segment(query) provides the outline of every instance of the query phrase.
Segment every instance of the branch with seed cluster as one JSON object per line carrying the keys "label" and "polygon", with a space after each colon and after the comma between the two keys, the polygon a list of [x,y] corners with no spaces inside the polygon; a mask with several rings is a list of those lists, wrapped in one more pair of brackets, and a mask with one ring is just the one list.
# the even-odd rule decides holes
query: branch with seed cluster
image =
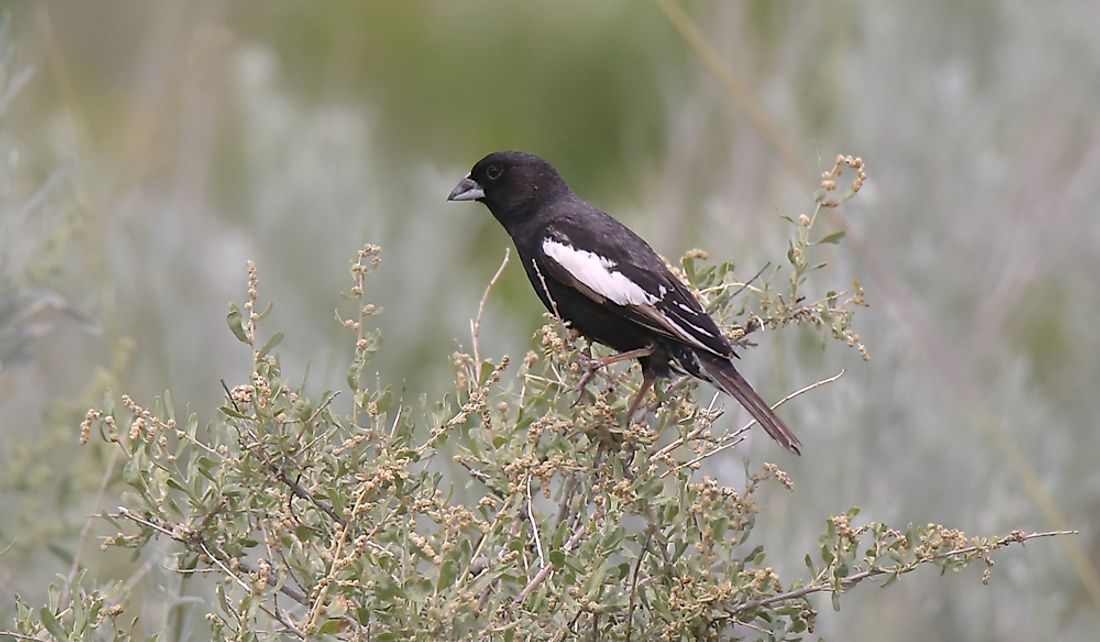
{"label": "branch with seed cluster", "polygon": [[817,581],[801,588],[731,606],[729,611],[732,615],[781,602],[798,599],[813,593],[849,588],[866,579],[890,574],[896,576],[908,573],[922,565],[959,556],[972,555],[976,553],[985,554],[1008,546],[1014,543],[1022,544],[1031,539],[1080,534],[1076,529],[1059,531],[1037,532],[1026,534],[1020,531],[1015,531],[986,545],[976,544],[947,551],[891,568],[881,567],[872,568],[828,582]]}
{"label": "branch with seed cluster", "polygon": [[[554,564],[547,564],[528,582],[512,602],[512,606],[519,606],[526,598],[533,591],[548,578],[554,568]],[[585,525],[581,524],[563,547],[563,551],[567,553],[571,551],[580,541],[586,531]]]}
{"label": "branch with seed cluster", "polygon": [[[117,513],[107,515],[113,518],[123,518],[182,544],[194,553],[209,557],[213,560],[218,557],[221,564],[231,562],[245,573],[250,574],[254,571],[245,561],[233,558],[216,547],[211,549],[202,536],[197,532],[189,532],[185,525],[176,525],[170,526],[155,518],[142,516],[124,507],[119,507]],[[302,605],[308,604],[306,596],[291,587],[281,586],[278,591]]]}

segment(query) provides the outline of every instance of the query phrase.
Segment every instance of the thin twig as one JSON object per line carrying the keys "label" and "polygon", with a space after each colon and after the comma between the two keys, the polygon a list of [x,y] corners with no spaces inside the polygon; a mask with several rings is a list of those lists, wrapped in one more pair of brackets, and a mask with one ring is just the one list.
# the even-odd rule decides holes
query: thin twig
{"label": "thin twig", "polygon": [[566,480],[562,493],[562,499],[556,521],[555,528],[563,522],[569,514],[572,501],[578,482],[578,474],[574,470]]}
{"label": "thin twig", "polygon": [[335,391],[328,396],[325,400],[310,416],[302,425],[306,426],[310,425],[319,415],[322,412],[327,408],[340,393],[342,391]]}
{"label": "thin twig", "polygon": [[389,442],[393,442],[395,437],[396,431],[404,409],[403,398],[398,401],[397,408],[388,437]]}
{"label": "thin twig", "polygon": [[635,609],[635,605],[639,571],[650,541],[655,528],[651,525],[647,530],[637,559],[633,571],[626,624],[625,637],[626,642],[631,642],[632,636],[633,613]]}
{"label": "thin twig", "polygon": [[[78,538],[72,563],[64,585],[62,589],[62,594],[58,603],[65,604],[69,601],[70,589],[79,571],[84,545],[89,534],[93,523],[93,516],[87,516]],[[106,488],[112,476],[120,451],[113,449],[96,494],[94,505],[98,507],[103,501]]]}
{"label": "thin twig", "polygon": [[201,534],[212,523],[213,519],[227,507],[227,501],[224,497],[212,510],[205,515],[195,531],[196,532]]}
{"label": "thin twig", "polygon": [[735,435],[730,441],[725,441],[721,445],[690,460],[682,463],[673,468],[664,471],[660,476],[661,479],[671,473],[676,472],[686,467],[692,467],[705,459],[715,455],[723,451],[737,446],[744,442],[747,438],[743,427]]}
{"label": "thin twig", "polygon": [[347,519],[326,502],[317,498],[307,490],[295,481],[289,479],[285,472],[276,468],[273,464],[268,464],[276,474],[277,479],[286,485],[296,496],[309,502],[324,512],[337,522],[346,528],[348,524]]}
{"label": "thin twig", "polygon": [[[478,599],[477,606],[477,612],[481,612],[484,609],[490,594],[496,586],[496,581],[489,581],[486,585]],[[522,520],[518,519],[511,519],[507,539],[512,540],[518,535]],[[503,546],[497,557],[498,560],[503,559],[509,549]],[[504,513],[504,509],[496,514],[499,520]],[[506,508],[510,508],[511,497],[510,495]]]}
{"label": "thin twig", "polygon": [[[169,566],[166,564],[162,564],[161,568],[166,571],[173,572],[182,575],[199,575],[211,573],[218,573],[221,571],[216,568],[176,568]],[[200,600],[203,598],[194,597],[191,599]],[[128,589],[133,587],[126,585]]]}
{"label": "thin twig", "polygon": [[765,270],[767,270],[770,265],[770,260],[752,277],[740,285],[740,286],[730,297],[730,299],[736,298],[739,294],[747,288],[762,275]]}
{"label": "thin twig", "polygon": [[288,631],[292,633],[298,638],[302,640],[306,640],[306,635],[296,627],[277,605],[277,597],[275,597],[275,609],[270,609],[261,602],[258,603],[258,607],[266,613],[281,623]]}
{"label": "thin twig", "polygon": [[572,388],[568,385],[561,379],[559,374],[559,380],[550,379],[536,375],[528,374],[523,374],[525,381],[529,380],[534,381],[548,385],[552,385],[561,388]]}
{"label": "thin twig", "polygon": [[[462,586],[468,577],[476,573],[474,567],[482,551],[488,540],[488,533],[484,533],[481,537],[473,552],[469,557],[470,563],[466,568],[458,582],[457,586]],[[513,500],[513,496],[509,496],[504,502],[501,508],[495,514],[493,523],[490,527],[490,533],[496,525],[507,513]]]}
{"label": "thin twig", "polygon": [[[680,446],[694,439],[711,427],[714,420],[704,422],[693,430],[651,454],[651,458],[659,457],[667,455]],[[715,392],[705,412],[708,418],[716,411],[714,409],[721,394],[720,392]]]}
{"label": "thin twig", "polygon": [[[148,528],[175,541],[183,544],[191,550],[195,550],[196,543],[204,543],[201,537],[196,535],[189,538],[176,533],[164,526],[143,517],[124,507],[118,507],[118,513],[111,517],[123,517]],[[308,605],[308,599],[305,595],[290,587],[284,585],[279,587],[278,591],[302,605]],[[236,564],[242,573],[251,574],[253,571],[246,561],[237,559]]]}
{"label": "thin twig", "polygon": [[[328,571],[325,576],[318,581],[319,587],[306,621],[306,631],[312,634],[316,631],[318,620],[327,598],[328,591],[336,576],[344,564],[342,558],[348,539],[350,528],[344,522],[338,536],[332,546],[331,561]],[[363,502],[368,492],[365,485],[357,496],[350,514],[353,518],[358,515]]]}
{"label": "thin twig", "polygon": [[510,258],[510,248],[506,247],[502,261],[500,265],[486,287],[478,307],[478,311],[476,317],[471,322],[471,335],[472,345],[475,367],[480,368],[481,361],[479,340],[480,336],[480,326],[486,304],[491,291],[502,274]]}
{"label": "thin twig", "polygon": [[526,486],[527,510],[528,517],[530,521],[532,532],[535,542],[541,568],[546,566],[542,545],[537,522],[534,515],[532,503],[531,488],[531,478],[528,474]]}
{"label": "thin twig", "polygon": [[[692,466],[724,450],[735,446],[744,440],[744,436],[757,422],[755,418],[736,431],[728,434],[719,440],[719,446],[688,461],[682,463],[663,472],[658,478],[662,478],[683,468]],[[814,382],[789,394],[771,406],[773,410],[790,400],[823,385],[837,381],[845,372],[843,369],[835,375]],[[675,442],[662,450],[657,454],[666,454],[679,445]],[[682,439],[680,443],[684,443]]]}
{"label": "thin twig", "polygon": [[[785,403],[812,390],[824,385],[835,382],[845,374],[846,370],[842,369],[836,374],[811,383],[797,390],[790,393],[771,406],[773,410],[779,407]],[[758,422],[754,419],[735,432],[725,436],[718,442],[735,439],[752,428]]]}
{"label": "thin twig", "polygon": [[[525,598],[547,579],[554,568],[553,564],[548,564],[541,569],[528,583],[517,596],[513,601],[512,605],[517,606],[521,605]],[[563,551],[569,552],[573,549],[583,536],[586,530],[584,525],[581,524],[570,539],[563,548]]]}
{"label": "thin twig", "polygon": [[[269,532],[267,524],[261,521],[260,525],[265,537],[265,547],[267,548],[269,559],[275,560],[276,554],[281,561],[283,572],[285,572],[289,580],[291,580],[304,590],[304,582],[296,576],[294,568],[286,556],[284,547],[273,548],[270,544],[270,540],[275,538],[274,533]],[[273,569],[272,574],[277,578],[278,574],[277,570]],[[280,608],[278,606],[276,601],[276,608]]]}
{"label": "thin twig", "polygon": [[[338,428],[338,425],[333,425],[330,429],[322,432],[315,437],[303,447],[297,449],[295,453],[308,453],[319,443],[327,439],[337,432]],[[303,425],[303,435],[305,426]],[[264,457],[266,460],[266,452]]]}
{"label": "thin twig", "polygon": [[745,627],[766,635],[770,635],[772,632],[766,628],[745,621],[732,618],[734,624]]}
{"label": "thin twig", "polygon": [[0,631],[0,636],[9,636],[17,640],[29,642],[51,642],[45,639],[23,634],[17,632],[6,630]]}
{"label": "thin twig", "polygon": [[252,587],[241,579],[220,560],[219,557],[213,554],[204,541],[199,540],[197,543],[211,560],[229,577],[235,581],[245,590],[251,592]]}
{"label": "thin twig", "polygon": [[534,269],[549,303],[554,317],[560,321],[564,322],[564,318],[560,314],[556,302],[549,291],[544,277],[536,261],[532,258],[532,265]]}
{"label": "thin twig", "polygon": [[[484,484],[488,484],[492,479],[489,475],[478,469],[474,468],[464,461],[460,461],[459,463],[471,476]],[[489,489],[496,497],[503,497],[500,493],[494,489],[490,488]]]}
{"label": "thin twig", "polygon": [[186,539],[178,535],[171,530],[163,526],[144,518],[125,507],[120,506],[118,509],[118,516],[124,517],[139,524],[149,528],[182,543],[187,543]]}
{"label": "thin twig", "polygon": [[[1001,538],[989,546],[972,545],[940,553],[924,561],[939,560],[959,555],[966,555],[983,549],[991,551],[1006,547],[1013,543],[1023,543],[1031,539],[1080,534],[1078,530],[1064,530],[1025,534],[1012,534]],[[833,585],[829,583],[807,585],[801,588],[767,597],[749,601],[732,607],[729,613],[734,614],[785,601],[799,598],[806,595],[831,589]],[[840,579],[839,584],[844,587],[852,586],[868,578],[897,572],[890,569],[870,569]]]}
{"label": "thin twig", "polygon": [[219,380],[225,392],[227,397],[237,413],[242,414],[240,409],[236,401],[233,397],[231,392],[224,378]]}

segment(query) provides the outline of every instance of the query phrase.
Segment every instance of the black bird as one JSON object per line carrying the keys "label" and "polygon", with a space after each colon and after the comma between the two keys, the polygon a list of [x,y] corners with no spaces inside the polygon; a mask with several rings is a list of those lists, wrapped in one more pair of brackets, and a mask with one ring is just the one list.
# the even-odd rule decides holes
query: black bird
{"label": "black bird", "polygon": [[732,347],[692,293],[673,275],[649,244],[617,220],[575,195],[551,164],[530,153],[499,150],[479,160],[448,196],[448,201],[479,201],[485,204],[513,240],[528,277],[542,303],[586,337],[620,352],[594,362],[581,386],[597,368],[634,357],[642,364],[643,384],[628,408],[629,421],[657,377],[669,377],[672,371],[681,371],[715,384],[738,400],[777,442],[799,455],[800,442],[734,367]]}

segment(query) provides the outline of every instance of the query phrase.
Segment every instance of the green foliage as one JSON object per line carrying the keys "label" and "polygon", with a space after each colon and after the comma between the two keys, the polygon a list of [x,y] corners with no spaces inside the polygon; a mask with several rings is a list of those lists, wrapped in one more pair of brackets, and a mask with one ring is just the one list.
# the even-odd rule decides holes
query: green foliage
{"label": "green foliage", "polygon": [[[355,640],[532,639],[740,639],[744,637],[795,640],[814,635],[815,609],[807,596],[828,591],[839,609],[839,595],[864,579],[879,577],[887,584],[925,564],[956,569],[976,560],[991,565],[990,551],[1037,535],[1012,534],[1003,538],[974,538],[938,525],[897,530],[876,522],[855,524],[857,509],[827,519],[819,550],[805,556],[808,577],[784,581],[768,563],[765,547],[748,543],[762,507],[757,492],[766,483],[795,490],[789,475],[773,463],[746,468],[744,483],[734,488],[697,473],[702,461],[742,442],[749,427],[719,428],[716,401],[693,403],[694,381],[677,381],[646,399],[648,422],[624,424],[626,402],[639,384],[628,369],[600,371],[574,405],[593,348],[551,316],[536,335],[538,346],[514,366],[508,357],[480,360],[459,349],[452,356],[455,390],[442,400],[406,399],[380,377],[370,383],[364,373],[381,339],[367,324],[380,310],[365,299],[368,275],[380,265],[380,248],[368,244],[349,265],[353,285],[345,295],[352,314],[336,316],[352,335],[354,350],[347,378],[350,409],[339,413],[340,391],[314,397],[283,373],[276,348],[283,334],[263,335],[257,267],[249,261],[247,301],[230,307],[229,330],[250,349],[251,377],[227,389],[226,401],[212,421],[180,414],[169,392],[146,407],[126,395],[87,414],[83,434],[94,431],[122,457],[123,506],[102,516],[116,531],[103,546],[133,549],[178,573],[180,595],[195,591],[211,597],[200,606],[175,605],[176,624],[186,609],[201,610],[214,640],[341,639]],[[90,587],[82,572],[51,592],[50,604],[37,609],[17,603],[16,630],[25,638],[127,640],[142,623],[124,620],[126,586]],[[678,270],[719,318],[729,322],[740,291],[747,288],[761,300],[756,325],[817,324],[827,313],[841,316],[846,331],[857,297],[826,296],[807,314],[770,295],[770,280],[759,286],[738,282],[731,264],[708,265],[702,251],[693,251]],[[835,233],[811,243],[812,219],[800,222],[790,247],[803,258],[817,245],[841,240]],[[799,302],[806,263],[795,260],[787,302]],[[743,341],[749,325],[730,325],[730,335]],[[473,355],[480,354],[477,320],[471,339]]]}

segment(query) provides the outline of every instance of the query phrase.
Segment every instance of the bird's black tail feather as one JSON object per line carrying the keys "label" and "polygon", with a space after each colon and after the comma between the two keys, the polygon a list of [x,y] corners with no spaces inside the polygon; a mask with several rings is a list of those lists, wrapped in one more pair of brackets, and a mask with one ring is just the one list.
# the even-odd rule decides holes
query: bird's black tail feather
{"label": "bird's black tail feather", "polygon": [[796,454],[800,454],[800,442],[794,434],[761,398],[736,369],[730,360],[698,351],[696,355],[700,364],[717,385],[737,400],[756,420],[775,441]]}

